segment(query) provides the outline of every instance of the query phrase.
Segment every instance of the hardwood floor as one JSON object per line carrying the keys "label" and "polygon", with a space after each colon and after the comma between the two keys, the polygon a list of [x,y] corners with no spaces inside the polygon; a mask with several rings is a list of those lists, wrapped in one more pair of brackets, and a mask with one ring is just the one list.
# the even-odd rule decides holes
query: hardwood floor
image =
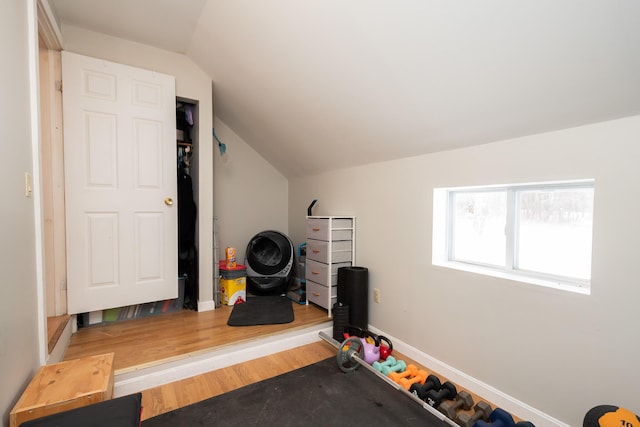
{"label": "hardwood floor", "polygon": [[[289,324],[248,327],[227,327],[226,322],[232,308],[224,306],[213,311],[199,313],[187,310],[158,316],[83,328],[72,336],[71,343],[65,355],[64,360],[110,352],[116,352],[115,362],[116,374],[181,358],[189,355],[256,339],[262,337],[298,329],[328,321],[327,312],[314,305],[307,306],[294,304],[295,321]],[[249,384],[267,379],[317,362],[336,355],[336,348],[323,341],[318,341],[310,344],[262,357],[142,391],[143,419],[147,419],[233,390]],[[393,355],[438,376],[444,382],[446,378],[406,357],[395,350]],[[476,401],[481,398],[471,393]]]}
{"label": "hardwood floor", "polygon": [[[137,369],[179,359],[210,350],[245,342],[258,338],[299,329],[329,321],[326,311],[314,305],[293,304],[295,321],[288,324],[239,327],[230,327],[225,325],[233,307],[223,306],[211,311],[199,312],[187,310],[155,316],[82,328],[72,336],[70,344],[64,356],[66,360],[111,352],[115,353],[114,365],[116,375]],[[327,343],[321,341],[311,344],[260,358],[143,391],[143,420],[235,389],[251,383],[267,379],[316,362],[335,355],[335,349]]]}
{"label": "hardwood floor", "polygon": [[293,303],[295,321],[287,324],[238,327],[229,327],[226,323],[233,307],[223,306],[211,311],[201,312],[187,310],[155,316],[81,328],[71,337],[71,341],[64,356],[64,361],[72,359],[111,352],[115,352],[115,369],[116,375],[143,367],[148,367],[207,351],[272,335],[326,322],[330,320],[326,311],[314,305],[301,305]]}
{"label": "hardwood floor", "polygon": [[240,364],[224,368],[168,384],[142,391],[142,420],[228,392],[249,384],[267,379],[312,364],[330,357],[335,357],[336,351],[334,347],[323,341],[313,343],[290,350],[277,353]]}

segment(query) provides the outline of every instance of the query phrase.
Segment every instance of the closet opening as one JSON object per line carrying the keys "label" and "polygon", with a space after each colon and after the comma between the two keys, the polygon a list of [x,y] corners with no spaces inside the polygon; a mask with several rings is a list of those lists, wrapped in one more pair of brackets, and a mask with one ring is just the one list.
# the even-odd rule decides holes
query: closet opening
{"label": "closet opening", "polygon": [[198,119],[199,115],[198,101],[177,97],[176,104],[177,173],[178,211],[178,267],[180,292],[184,292],[184,309],[197,310],[198,294],[198,202],[198,190],[199,184],[197,179],[198,173]]}

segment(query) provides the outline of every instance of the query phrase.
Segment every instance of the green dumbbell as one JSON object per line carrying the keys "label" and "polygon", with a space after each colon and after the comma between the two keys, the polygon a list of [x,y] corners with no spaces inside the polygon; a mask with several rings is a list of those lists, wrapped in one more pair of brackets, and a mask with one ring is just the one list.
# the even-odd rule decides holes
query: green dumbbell
{"label": "green dumbbell", "polygon": [[381,373],[387,376],[391,373],[394,372],[403,372],[406,368],[406,363],[402,360],[397,360],[395,364],[388,366],[382,366],[382,370]]}
{"label": "green dumbbell", "polygon": [[395,358],[391,357],[393,356],[388,356],[386,360],[387,361],[381,362],[377,361],[372,364],[372,367],[377,370],[377,371],[382,372],[383,368],[383,366],[389,367],[395,364],[396,362]]}

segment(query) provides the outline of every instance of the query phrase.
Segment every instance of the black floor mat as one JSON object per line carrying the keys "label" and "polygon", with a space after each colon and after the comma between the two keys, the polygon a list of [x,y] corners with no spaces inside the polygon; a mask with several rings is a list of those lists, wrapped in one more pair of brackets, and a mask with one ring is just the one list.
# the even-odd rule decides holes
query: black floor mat
{"label": "black floor mat", "polygon": [[230,326],[244,326],[291,323],[294,319],[294,312],[291,304],[291,300],[283,296],[260,296],[258,297],[249,297],[246,302],[234,306],[227,323]]}
{"label": "black floor mat", "polygon": [[354,372],[344,374],[337,366],[336,359],[332,357],[312,365],[226,393],[222,395],[157,416],[144,421],[141,427],[220,426],[367,426],[415,426],[440,427],[448,425],[428,412],[413,400],[394,389],[374,374],[362,368]]}

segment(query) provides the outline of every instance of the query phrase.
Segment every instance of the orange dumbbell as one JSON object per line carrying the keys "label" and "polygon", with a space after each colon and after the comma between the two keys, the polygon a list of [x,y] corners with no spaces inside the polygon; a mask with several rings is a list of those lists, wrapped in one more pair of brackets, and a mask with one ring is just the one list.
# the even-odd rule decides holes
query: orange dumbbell
{"label": "orange dumbbell", "polygon": [[401,378],[397,383],[403,387],[407,391],[410,389],[411,385],[415,383],[424,384],[429,374],[424,370],[418,370],[417,374],[412,376],[409,378]]}
{"label": "orange dumbbell", "polygon": [[410,377],[417,375],[418,371],[417,367],[412,364],[408,364],[403,372],[389,372],[388,377],[392,380],[397,383],[401,378],[405,378]]}

